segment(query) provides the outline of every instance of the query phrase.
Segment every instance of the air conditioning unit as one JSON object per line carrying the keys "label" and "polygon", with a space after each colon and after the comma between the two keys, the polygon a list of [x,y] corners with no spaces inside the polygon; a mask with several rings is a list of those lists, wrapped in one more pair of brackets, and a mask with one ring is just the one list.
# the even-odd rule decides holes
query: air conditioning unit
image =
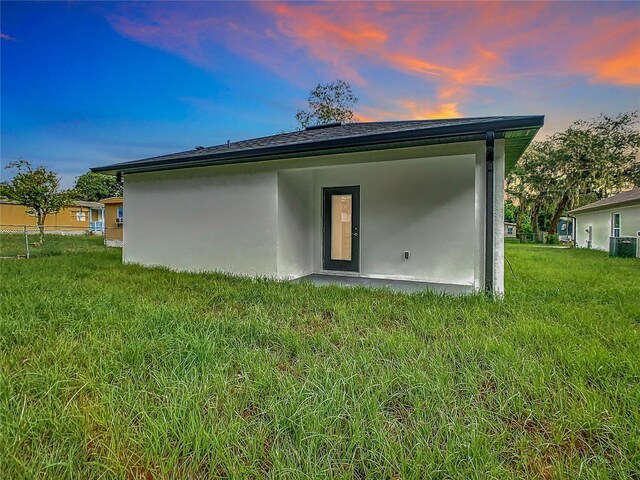
{"label": "air conditioning unit", "polygon": [[610,237],[609,257],[621,257],[623,258],[634,257],[636,256],[637,243],[637,239],[634,237]]}
{"label": "air conditioning unit", "polygon": [[115,221],[116,225],[123,225],[123,217],[116,217]]}

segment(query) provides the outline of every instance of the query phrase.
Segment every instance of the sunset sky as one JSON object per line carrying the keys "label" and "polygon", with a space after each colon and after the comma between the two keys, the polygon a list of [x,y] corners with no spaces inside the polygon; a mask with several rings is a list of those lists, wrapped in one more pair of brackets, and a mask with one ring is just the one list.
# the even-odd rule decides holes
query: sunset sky
{"label": "sunset sky", "polygon": [[541,136],[565,127],[574,119],[640,109],[640,2],[535,3],[265,3],[101,3],[93,2],[42,3],[1,2],[1,158],[3,166],[20,156],[60,171],[66,187],[89,167],[275,133],[295,126],[294,112],[305,105],[307,95],[312,86],[339,78],[349,81],[360,100],[355,112],[362,121],[519,114],[545,114],[547,124]]}

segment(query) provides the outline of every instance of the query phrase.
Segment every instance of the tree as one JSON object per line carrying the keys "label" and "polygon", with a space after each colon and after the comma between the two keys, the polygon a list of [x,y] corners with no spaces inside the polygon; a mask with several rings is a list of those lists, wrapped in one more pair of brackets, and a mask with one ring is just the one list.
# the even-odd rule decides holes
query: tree
{"label": "tree", "polygon": [[511,200],[507,200],[504,205],[504,222],[515,222],[518,214],[518,208]]}
{"label": "tree", "polygon": [[354,120],[354,113],[352,109],[359,100],[352,92],[351,86],[348,82],[341,80],[336,80],[332,82],[324,85],[318,84],[314,89],[310,91],[308,99],[309,110],[299,110],[296,114],[296,120],[302,128],[312,125],[331,122],[349,122]]}
{"label": "tree", "polygon": [[577,206],[608,197],[614,193],[640,185],[640,162],[637,157],[640,146],[640,134],[635,127],[638,122],[638,112],[620,113],[614,117],[603,115],[591,120],[577,120],[568,129],[554,135],[551,140],[553,144],[553,159],[556,172],[557,194],[551,207],[553,211],[549,233],[556,233],[557,225],[560,218],[571,205]]}
{"label": "tree", "polygon": [[518,207],[516,219],[519,232],[521,219],[529,216],[533,232],[537,232],[541,221],[550,233],[555,235],[560,217],[568,210],[609,196],[620,191],[640,185],[640,134],[637,128],[639,117],[638,112],[630,112],[611,117],[603,115],[591,120],[578,120],[565,130],[557,133],[542,142],[533,142],[507,177],[507,197]]}
{"label": "tree", "polygon": [[530,197],[527,191],[526,185],[523,180],[524,170],[522,167],[522,162],[518,162],[511,171],[507,177],[506,182],[506,192],[508,200],[515,208],[515,212],[513,216],[516,224],[516,232],[521,233],[523,225],[530,202]]}
{"label": "tree", "polygon": [[89,172],[77,177],[74,188],[78,199],[89,201],[99,201],[105,198],[111,197],[122,196],[122,184],[117,182],[116,177],[112,176]]}
{"label": "tree", "polygon": [[552,144],[548,141],[541,141],[532,143],[522,156],[507,178],[507,193],[512,201],[518,206],[516,220],[517,228],[519,232],[524,216],[528,213],[533,233],[538,233],[540,215],[544,210],[553,194],[554,185],[553,170],[551,158]]}
{"label": "tree", "polygon": [[33,167],[27,160],[21,159],[7,165],[7,169],[15,170],[15,174],[11,181],[0,182],[0,194],[27,207],[29,214],[35,215],[40,234],[40,243],[44,243],[44,228],[47,215],[56,213],[62,208],[69,205],[73,199],[75,193],[71,190],[63,191],[59,190],[60,178],[56,173],[43,166]]}

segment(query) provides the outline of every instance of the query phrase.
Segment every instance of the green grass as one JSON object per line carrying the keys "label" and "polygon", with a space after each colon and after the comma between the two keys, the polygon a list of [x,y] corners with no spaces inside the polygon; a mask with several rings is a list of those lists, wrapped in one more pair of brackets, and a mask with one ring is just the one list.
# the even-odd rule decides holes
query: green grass
{"label": "green grass", "polygon": [[[97,252],[104,250],[104,237],[97,235],[70,235],[46,234],[44,243],[38,246],[39,234],[33,233],[28,235],[30,257],[38,257],[64,255],[74,255],[82,253]],[[26,242],[23,234],[10,234],[2,233],[0,236],[0,257],[22,257],[26,256]]]}
{"label": "green grass", "polygon": [[456,298],[427,294],[405,295],[388,292],[240,279],[214,274],[198,275],[121,265],[119,248],[22,260],[0,260],[0,477],[4,478],[513,478],[637,478],[640,474],[640,260],[610,259],[603,252],[508,245],[507,254],[517,278],[507,269],[507,297],[500,303],[478,296]]}

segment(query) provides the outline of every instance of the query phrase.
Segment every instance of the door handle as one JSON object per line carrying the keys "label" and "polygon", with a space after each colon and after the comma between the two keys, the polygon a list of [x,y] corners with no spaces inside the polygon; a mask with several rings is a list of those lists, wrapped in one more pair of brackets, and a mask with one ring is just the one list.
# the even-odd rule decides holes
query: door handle
{"label": "door handle", "polygon": [[357,237],[358,236],[358,232],[354,232],[353,235],[353,236]]}

